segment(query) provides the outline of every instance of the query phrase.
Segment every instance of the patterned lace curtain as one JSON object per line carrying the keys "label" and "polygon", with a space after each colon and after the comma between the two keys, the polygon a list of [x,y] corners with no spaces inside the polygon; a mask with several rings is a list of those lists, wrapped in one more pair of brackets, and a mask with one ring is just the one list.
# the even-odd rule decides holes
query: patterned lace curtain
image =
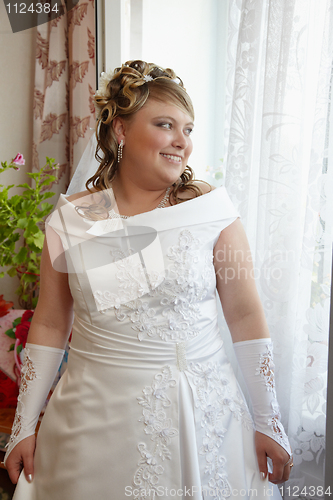
{"label": "patterned lace curtain", "polygon": [[323,498],[324,476],[327,372],[333,211],[333,150],[331,98],[333,67],[333,0],[229,0],[228,60],[227,65],[227,146],[226,187],[240,213],[248,235],[255,260],[255,275],[274,344],[278,394],[284,423],[288,431],[294,455],[294,466],[290,481],[284,487],[284,498],[295,498],[297,492],[303,498]]}
{"label": "patterned lace curtain", "polygon": [[95,48],[95,17],[94,0],[79,0],[73,8],[53,21],[39,26],[37,31],[36,52],[35,86],[33,107],[34,111],[33,134],[33,170],[39,170],[45,163],[46,156],[54,158],[59,165],[58,175],[60,179],[49,189],[58,194],[65,192],[73,172],[76,167],[88,141],[92,135],[95,122],[95,111],[93,101],[93,97],[96,87]]}

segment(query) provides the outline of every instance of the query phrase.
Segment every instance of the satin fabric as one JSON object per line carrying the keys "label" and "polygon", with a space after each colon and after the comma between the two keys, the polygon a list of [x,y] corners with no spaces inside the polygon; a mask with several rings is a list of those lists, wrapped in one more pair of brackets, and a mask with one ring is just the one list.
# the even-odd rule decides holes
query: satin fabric
{"label": "satin fabric", "polygon": [[[49,403],[38,434],[35,458],[35,477],[30,485],[21,474],[13,500],[87,500],[176,498],[202,500],[272,498],[272,485],[260,479],[255,453],[253,423],[231,366],[226,356],[217,318],[216,278],[212,260],[214,246],[222,230],[238,216],[223,187],[176,206],[160,209],[116,222],[112,227],[83,218],[65,196],[61,197],[48,226],[60,236],[69,273],[69,282],[74,301],[75,317],[67,369],[57,386]],[[61,259],[53,254],[54,266],[61,266]],[[274,498],[280,497],[275,487]]]}

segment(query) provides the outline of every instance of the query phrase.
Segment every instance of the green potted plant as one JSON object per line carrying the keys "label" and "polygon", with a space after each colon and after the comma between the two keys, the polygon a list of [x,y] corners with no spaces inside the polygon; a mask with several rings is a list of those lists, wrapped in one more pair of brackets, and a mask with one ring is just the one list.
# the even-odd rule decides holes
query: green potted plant
{"label": "green potted plant", "polygon": [[[46,157],[46,165],[37,172],[27,174],[31,181],[31,186],[27,183],[5,186],[0,183],[0,267],[7,268],[0,273],[0,279],[7,273],[11,277],[18,276],[20,284],[16,292],[19,297],[19,304],[24,309],[34,309],[37,305],[39,286],[39,275],[41,251],[44,243],[43,223],[47,215],[51,212],[53,205],[45,201],[55,194],[44,189],[57,179],[55,173],[57,167],[54,159]],[[20,165],[26,164],[23,157],[19,152],[11,162],[1,162],[0,174],[11,169],[19,171]],[[14,186],[24,189],[22,194],[10,196],[9,192]]]}

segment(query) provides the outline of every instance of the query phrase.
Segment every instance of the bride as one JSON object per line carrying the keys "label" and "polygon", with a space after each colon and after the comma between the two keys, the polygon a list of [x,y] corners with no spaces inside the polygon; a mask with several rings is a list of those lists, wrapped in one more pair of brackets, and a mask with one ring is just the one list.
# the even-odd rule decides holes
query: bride
{"label": "bride", "polygon": [[[237,214],[224,188],[215,189],[203,182],[196,181],[188,163],[192,148],[191,134],[194,126],[193,107],[181,81],[173,71],[140,61],[129,61],[111,75],[104,75],[95,99],[99,114],[96,130],[98,169],[86,184],[87,190],[68,196],[62,195],[47,225],[47,241],[42,254],[40,296],[29,333],[16,416],[5,460],[10,479],[17,484],[14,500],[75,500],[167,497],[205,499],[280,497],[277,489],[267,482],[278,484],[288,479],[292,465],[292,453],[282,425],[275,391],[272,347],[267,326],[252,276],[248,242]],[[216,290],[219,297],[251,399],[253,416],[249,411],[225,352],[217,321]],[[35,426],[58,367],[71,329],[72,337],[68,366],[49,402],[36,441]],[[267,457],[272,460],[272,471],[268,470]]]}

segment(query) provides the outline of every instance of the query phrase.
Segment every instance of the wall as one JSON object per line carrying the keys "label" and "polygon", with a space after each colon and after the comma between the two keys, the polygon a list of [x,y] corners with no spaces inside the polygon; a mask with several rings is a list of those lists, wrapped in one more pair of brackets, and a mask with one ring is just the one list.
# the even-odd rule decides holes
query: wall
{"label": "wall", "polygon": [[143,0],[143,26],[142,55],[143,59],[167,67],[172,67],[182,79],[187,90],[192,99],[195,111],[195,128],[192,136],[194,147],[189,163],[193,167],[198,178],[205,178],[207,166],[217,168],[223,155],[224,95],[224,73],[225,49],[227,37],[227,22],[228,2],[224,0]]}
{"label": "wall", "polygon": [[[0,65],[1,69],[0,90],[0,161],[11,160],[18,152],[22,153],[26,161],[26,165],[17,172],[10,172],[1,174],[0,183],[4,185],[28,181],[25,172],[29,167],[31,160],[32,126],[33,112],[32,108],[34,83],[35,45],[36,28],[29,29],[18,33],[13,34],[10,25],[5,8],[4,3],[0,1]],[[4,294],[5,299],[14,301],[15,307],[19,307],[14,292],[19,282],[6,276],[0,280],[0,295]]]}

